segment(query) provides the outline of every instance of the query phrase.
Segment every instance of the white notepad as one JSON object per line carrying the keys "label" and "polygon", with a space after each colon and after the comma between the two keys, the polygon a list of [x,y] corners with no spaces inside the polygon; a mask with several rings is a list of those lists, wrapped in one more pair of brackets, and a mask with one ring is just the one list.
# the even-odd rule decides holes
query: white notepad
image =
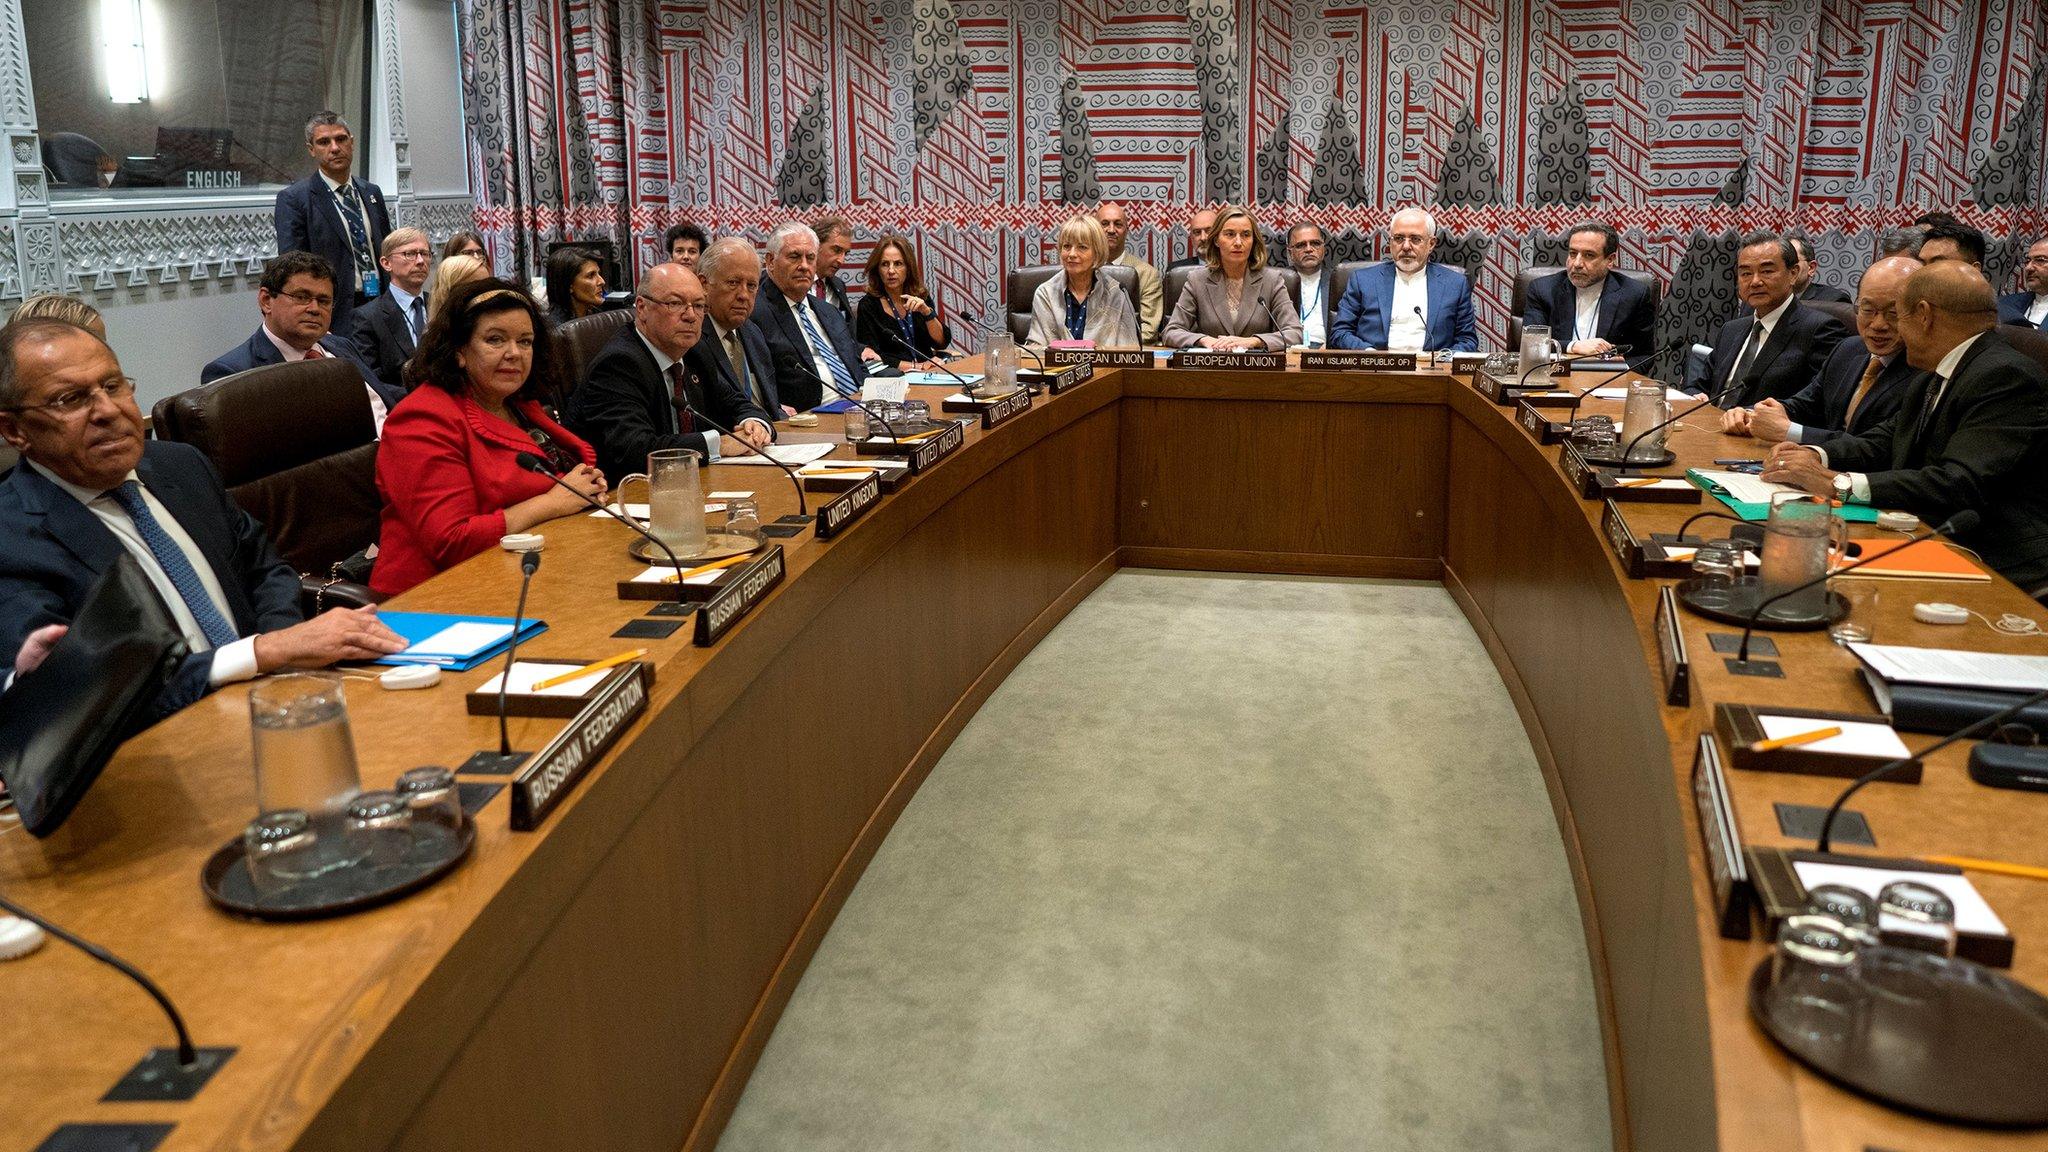
{"label": "white notepad", "polygon": [[1888,760],[1906,757],[1911,753],[1893,728],[1886,724],[1763,714],[1757,717],[1766,739],[1779,739],[1831,727],[1841,727],[1840,735],[1797,746],[1799,751],[1866,756]]}
{"label": "white notepad", "polygon": [[[579,663],[550,663],[519,661],[513,665],[508,694],[571,697],[582,697],[618,667],[597,670],[555,686],[537,690],[532,687],[536,683],[584,666]],[[501,672],[476,689],[477,693],[496,695],[505,676]]]}

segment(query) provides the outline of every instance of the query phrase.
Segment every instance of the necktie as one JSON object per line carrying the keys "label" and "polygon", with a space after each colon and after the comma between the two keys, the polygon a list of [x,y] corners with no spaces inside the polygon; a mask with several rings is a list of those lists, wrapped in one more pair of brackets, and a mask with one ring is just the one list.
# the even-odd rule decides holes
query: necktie
{"label": "necktie", "polygon": [[1930,374],[1928,378],[1927,393],[1917,421],[1909,439],[1908,459],[1917,458],[1919,448],[1931,427],[1943,391],[1948,381],[1942,376]]}
{"label": "necktie", "polygon": [[358,274],[367,272],[370,266],[369,255],[371,248],[361,205],[352,181],[338,186],[335,193],[343,208],[343,215],[349,231],[353,256]]}
{"label": "necktie", "polygon": [[1861,377],[1847,408],[1844,421],[1845,429],[1853,422],[1853,418],[1885,366],[1880,358],[1873,356]]}
{"label": "necktie", "polygon": [[238,631],[222,614],[203,584],[189,557],[168,534],[144,501],[139,483],[130,479],[109,493],[128,515],[160,567],[171,582],[213,648],[222,647],[238,639]]}
{"label": "necktie", "polygon": [[320,344],[316,343],[309,347],[305,355],[304,359],[309,360],[314,360],[326,358],[330,355]]}
{"label": "necktie", "polygon": [[766,399],[752,382],[743,344],[737,329],[727,333],[725,339],[726,353],[742,392],[746,394],[765,407]]}
{"label": "necktie", "polygon": [[810,315],[809,307],[800,303],[795,309],[797,317],[816,354],[825,360],[838,391],[843,395],[851,395],[855,387],[851,374],[834,350]]}
{"label": "necktie", "polygon": [[409,321],[411,334],[416,343],[423,332],[426,323],[426,303],[423,296],[415,296],[411,304]]}
{"label": "necktie", "polygon": [[672,364],[668,370],[672,389],[673,402],[677,415],[680,433],[688,435],[694,432],[694,421],[691,402],[687,392],[686,379],[683,364],[679,361]]}
{"label": "necktie", "polygon": [[1754,324],[1750,336],[1746,341],[1728,378],[1723,383],[1724,390],[1733,387],[1743,380],[1756,356],[1764,339],[1764,326],[1759,318]]}

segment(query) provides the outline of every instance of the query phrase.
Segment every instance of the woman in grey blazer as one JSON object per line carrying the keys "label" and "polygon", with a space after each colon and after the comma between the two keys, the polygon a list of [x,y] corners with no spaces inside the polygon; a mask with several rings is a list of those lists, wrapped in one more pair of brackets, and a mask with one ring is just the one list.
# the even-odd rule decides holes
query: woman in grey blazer
{"label": "woman in grey blazer", "polygon": [[1062,272],[1041,284],[1033,293],[1032,322],[1026,345],[1042,351],[1052,341],[1088,340],[1098,347],[1135,347],[1139,344],[1135,311],[1125,290],[1098,271],[1108,260],[1108,241],[1098,221],[1085,214],[1065,222],[1057,235]]}
{"label": "woman in grey blazer", "polygon": [[1300,313],[1289,295],[1281,272],[1267,267],[1267,244],[1253,217],[1244,209],[1226,206],[1218,215],[1216,224],[1203,248],[1204,266],[1191,272],[1163,331],[1163,343],[1176,348],[1196,346],[1214,350],[1252,350],[1281,351],[1302,341]]}

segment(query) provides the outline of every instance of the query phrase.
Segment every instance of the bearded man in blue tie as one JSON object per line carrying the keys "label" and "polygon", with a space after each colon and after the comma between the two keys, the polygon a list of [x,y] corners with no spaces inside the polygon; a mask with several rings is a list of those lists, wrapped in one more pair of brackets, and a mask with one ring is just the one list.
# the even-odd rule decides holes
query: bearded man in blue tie
{"label": "bearded man in blue tie", "polygon": [[123,552],[134,558],[176,620],[191,651],[152,711],[159,718],[183,707],[220,685],[286,667],[315,668],[345,660],[372,660],[404,649],[406,642],[377,620],[375,608],[331,610],[308,622],[300,612],[300,578],[279,557],[260,525],[231,501],[208,460],[188,444],[145,439],[132,381],[124,376],[112,350],[90,331],[57,320],[25,320],[0,328],[0,435],[22,455],[0,484],[0,641],[0,685],[34,671],[63,636],[97,581]]}
{"label": "bearded man in blue tie", "polygon": [[310,118],[306,130],[306,145],[319,170],[279,191],[275,204],[274,217],[278,252],[307,251],[324,257],[337,274],[331,329],[344,334],[352,331],[351,312],[381,294],[383,275],[376,260],[392,227],[383,192],[374,184],[352,176],[354,138],[346,122],[333,111],[323,111]]}

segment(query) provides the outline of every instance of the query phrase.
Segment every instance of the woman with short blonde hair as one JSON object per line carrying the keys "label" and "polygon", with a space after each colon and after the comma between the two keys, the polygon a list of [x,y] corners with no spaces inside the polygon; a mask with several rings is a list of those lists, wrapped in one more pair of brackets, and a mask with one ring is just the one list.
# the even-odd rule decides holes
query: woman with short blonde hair
{"label": "woman with short blonde hair", "polygon": [[1099,347],[1133,347],[1138,345],[1136,314],[1126,291],[1099,271],[1108,261],[1109,243],[1098,221],[1090,214],[1069,219],[1058,231],[1058,248],[1061,271],[1040,285],[1034,294],[1031,327],[1026,344],[1041,349],[1058,340],[1088,341]]}

